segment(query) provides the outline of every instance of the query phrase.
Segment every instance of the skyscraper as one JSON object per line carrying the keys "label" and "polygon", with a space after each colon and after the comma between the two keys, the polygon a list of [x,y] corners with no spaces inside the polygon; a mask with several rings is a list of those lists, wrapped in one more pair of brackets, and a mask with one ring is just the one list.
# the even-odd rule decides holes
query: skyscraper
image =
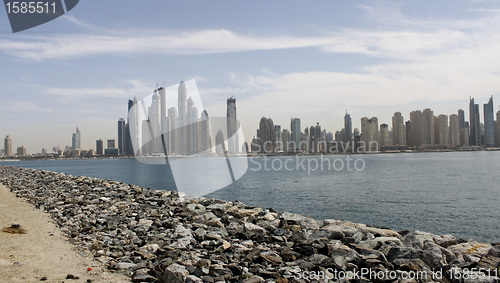
{"label": "skyscraper", "polygon": [[239,144],[238,133],[237,135],[238,128],[238,124],[236,112],[236,100],[233,96],[227,99],[227,129],[228,149],[229,153],[238,153],[240,148]]}
{"label": "skyscraper", "polygon": [[270,118],[262,117],[259,123],[259,132],[258,130],[259,136],[258,136],[261,149],[261,151],[264,152],[269,153],[274,151],[275,141],[275,132],[273,120]]}
{"label": "skyscraper", "polygon": [[169,123],[168,127],[169,135],[170,153],[174,153],[174,154],[178,153],[178,147],[179,139],[178,130],[179,132],[178,126],[177,109],[174,107],[170,107],[168,110],[168,123]]}
{"label": "skyscraper", "polygon": [[201,114],[200,119],[200,151],[205,151],[211,149],[212,145],[211,144],[211,138],[210,121],[208,113],[205,109]]}
{"label": "skyscraper", "polygon": [[407,126],[408,132],[409,132],[408,136],[408,140],[407,142],[410,147],[414,147],[416,148],[420,147],[423,143],[423,114],[421,110],[417,110],[410,112],[410,127]]}
{"label": "skyscraper", "polygon": [[277,152],[278,151],[283,151],[282,133],[281,129],[281,125],[275,125],[274,128],[274,133],[275,137],[274,138]]}
{"label": "skyscraper", "polygon": [[465,117],[464,110],[460,109],[458,111],[458,125],[459,129],[461,129],[465,127]]}
{"label": "skyscraper", "polygon": [[186,154],[187,148],[187,140],[186,142],[187,131],[185,126],[187,125],[187,113],[188,109],[187,104],[187,89],[184,81],[181,81],[179,85],[178,92],[178,133],[178,140],[177,149],[179,154]]}
{"label": "skyscraper", "polygon": [[99,155],[104,155],[104,149],[103,140],[101,139],[97,140],[96,141],[96,154]]}
{"label": "skyscraper", "polygon": [[431,145],[435,144],[435,136],[434,119],[434,115],[432,110],[428,108],[423,110],[422,115],[422,122],[423,120],[422,127],[422,144],[427,145]]}
{"label": "skyscraper", "polygon": [[118,143],[119,155],[126,155],[125,145],[126,143],[126,124],[124,118],[120,118],[118,121]]}
{"label": "skyscraper", "polygon": [[4,144],[4,155],[7,156],[12,156],[12,140],[9,134],[5,137]]}
{"label": "skyscraper", "polygon": [[489,103],[487,103],[483,105],[484,115],[484,123],[485,135],[484,142],[486,146],[491,147],[495,145],[494,128],[494,120],[493,101],[493,97],[491,96],[488,102]]}
{"label": "skyscraper", "polygon": [[392,117],[393,137],[393,144],[396,145],[406,145],[406,132],[405,128],[404,119],[400,112],[395,112],[393,118]]}
{"label": "skyscraper", "polygon": [[450,118],[449,131],[449,143],[453,146],[459,146],[460,144],[460,133],[459,122],[460,120],[459,115],[455,114],[451,114],[449,118]]}
{"label": "skyscraper", "polygon": [[75,133],[73,133],[72,138],[72,150],[77,150],[81,149],[81,137],[80,132],[78,126]]}
{"label": "skyscraper", "polygon": [[352,140],[352,120],[350,116],[350,114],[348,114],[347,109],[344,118],[344,142],[346,143],[350,143]]}
{"label": "skyscraper", "polygon": [[302,136],[300,118],[292,118],[291,121],[290,130],[291,128],[291,134],[290,145],[289,149],[292,150],[297,151],[295,150],[300,150],[301,140],[302,142]]}
{"label": "skyscraper", "polygon": [[498,147],[500,147],[500,112],[499,110],[496,114],[495,132],[495,145]]}
{"label": "skyscraper", "polygon": [[368,142],[366,146],[368,146],[367,150],[372,151],[378,151],[380,147],[379,146],[380,141],[379,136],[379,132],[378,119],[377,117],[373,117],[367,120],[367,134]]}
{"label": "skyscraper", "polygon": [[152,131],[151,135],[152,139],[151,141],[152,153],[163,153],[161,138],[161,120],[162,122],[161,115],[161,104],[160,100],[159,89],[155,89],[154,93],[152,97],[152,103],[151,107],[149,111],[150,129]]}
{"label": "skyscraper", "polygon": [[437,125],[438,131],[438,140],[439,144],[444,145],[448,145],[449,143],[449,131],[448,120],[448,116],[443,114],[438,116],[438,127]]}
{"label": "skyscraper", "polygon": [[474,98],[470,98],[469,111],[469,125],[470,129],[469,140],[469,145],[479,145],[481,140],[480,139],[480,129],[479,110],[479,105],[474,103]]}
{"label": "skyscraper", "polygon": [[386,146],[390,145],[389,134],[389,130],[388,125],[384,123],[380,125],[380,134],[381,146]]}

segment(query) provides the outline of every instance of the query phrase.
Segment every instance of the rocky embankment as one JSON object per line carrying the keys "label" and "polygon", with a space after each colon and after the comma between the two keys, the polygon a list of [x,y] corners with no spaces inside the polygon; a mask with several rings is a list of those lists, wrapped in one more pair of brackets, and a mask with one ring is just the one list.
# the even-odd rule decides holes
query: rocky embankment
{"label": "rocky embankment", "polygon": [[418,231],[396,231],[332,219],[317,221],[305,216],[249,206],[237,201],[229,202],[214,199],[189,197],[181,193],[146,189],[132,185],[111,181],[15,167],[0,167],[0,181],[19,197],[24,198],[37,207],[48,212],[75,246],[92,252],[96,260],[104,262],[110,270],[126,274],[135,282],[500,282],[497,276],[500,262],[500,245],[464,241],[449,235],[440,236]]}

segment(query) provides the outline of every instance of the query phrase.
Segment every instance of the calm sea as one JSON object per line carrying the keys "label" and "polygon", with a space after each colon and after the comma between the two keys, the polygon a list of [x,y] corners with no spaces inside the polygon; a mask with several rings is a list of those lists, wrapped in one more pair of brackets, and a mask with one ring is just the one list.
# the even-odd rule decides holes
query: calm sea
{"label": "calm sea", "polygon": [[[279,211],[288,211],[308,215],[316,219],[332,218],[386,227],[397,230],[415,229],[438,234],[452,234],[460,238],[491,242],[500,242],[500,152],[479,152],[416,153],[349,155],[350,171],[347,167],[346,155],[316,156],[300,156],[258,157],[250,159],[248,173],[232,184],[207,196],[230,201],[239,200],[249,205],[271,207]],[[0,162],[0,165],[18,166],[114,180],[155,189],[175,189],[175,183],[168,166],[142,164],[134,159],[103,159],[83,160],[55,160]],[[323,162],[323,168],[314,166]]]}

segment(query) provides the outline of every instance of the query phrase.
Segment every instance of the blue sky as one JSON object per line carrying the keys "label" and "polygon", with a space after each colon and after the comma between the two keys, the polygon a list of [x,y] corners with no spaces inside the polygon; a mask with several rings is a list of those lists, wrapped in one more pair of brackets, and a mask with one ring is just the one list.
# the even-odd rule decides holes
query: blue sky
{"label": "blue sky", "polygon": [[69,145],[76,126],[81,129],[83,148],[94,148],[96,139],[116,138],[117,119],[126,116],[127,101],[135,95],[141,97],[150,94],[157,84],[173,85],[181,80],[196,79],[203,102],[210,116],[225,116],[225,99],[232,95],[236,97],[238,117],[242,123],[246,140],[252,139],[261,116],[268,116],[284,128],[290,129],[290,117],[301,117],[303,128],[320,122],[323,128],[333,132],[342,128],[344,111],[349,110],[355,127],[359,127],[361,117],[377,116],[380,123],[391,123],[392,114],[399,110],[407,120],[410,111],[430,107],[436,115],[456,113],[459,108],[467,109],[469,95],[476,97],[476,103],[483,104],[493,94],[496,112],[500,101],[500,12],[500,4],[496,1],[224,1],[211,0],[197,1],[82,0],[71,12],[49,23],[15,34],[11,32],[5,9],[0,11],[0,136],[11,135],[15,147],[25,145],[30,153],[55,146]]}

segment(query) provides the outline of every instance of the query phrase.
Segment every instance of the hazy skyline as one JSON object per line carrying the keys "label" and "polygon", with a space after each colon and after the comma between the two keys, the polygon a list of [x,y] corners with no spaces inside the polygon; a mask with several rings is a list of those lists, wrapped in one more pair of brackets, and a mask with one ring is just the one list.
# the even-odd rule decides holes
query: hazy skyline
{"label": "hazy skyline", "polygon": [[459,108],[465,109],[465,119],[469,121],[468,98],[473,95],[477,104],[484,105],[492,94],[495,102],[494,113],[498,111],[500,44],[500,36],[494,27],[500,25],[500,3],[493,1],[401,1],[395,4],[391,1],[257,1],[247,2],[221,1],[111,1],[83,1],[68,14],[46,24],[15,34],[11,32],[5,10],[0,11],[0,100],[0,137],[10,135],[15,148],[25,144],[29,153],[39,152],[43,148],[70,145],[75,126],[81,130],[81,148],[94,148],[96,139],[117,139],[117,119],[126,117],[127,101],[136,95],[140,98],[152,93],[157,84],[169,86],[183,80],[196,79],[201,99],[210,116],[226,116],[226,98],[236,96],[238,118],[241,122],[247,142],[255,135],[255,127],[262,116],[271,117],[275,123],[290,131],[290,118],[300,117],[302,129],[320,122],[323,128],[333,132],[342,129],[345,110],[352,116],[353,128],[360,128],[360,117],[378,117],[379,123],[391,124],[393,112],[401,112],[407,121],[411,110],[431,108],[436,115],[456,113]]}

